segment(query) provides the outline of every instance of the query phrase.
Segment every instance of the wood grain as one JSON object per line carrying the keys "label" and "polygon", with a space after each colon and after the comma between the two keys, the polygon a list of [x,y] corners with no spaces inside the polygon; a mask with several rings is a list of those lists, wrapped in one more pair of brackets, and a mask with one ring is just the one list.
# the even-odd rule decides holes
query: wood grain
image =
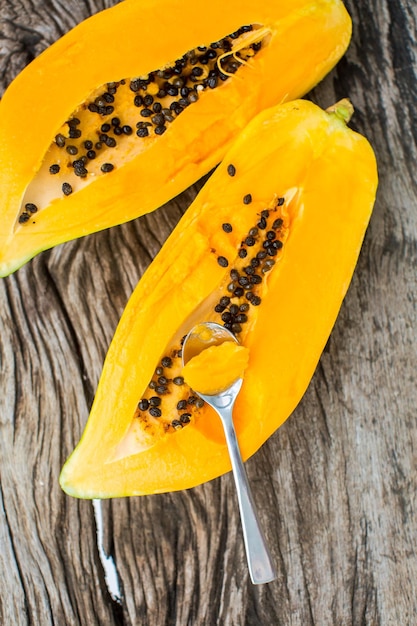
{"label": "wood grain", "polygon": [[[68,498],[57,485],[60,468],[81,434],[101,370],[103,359],[120,315],[135,284],[196,193],[201,182],[153,214],[44,253],[0,283],[0,623],[7,625],[232,626],[412,625],[417,623],[416,492],[417,433],[416,416],[416,323],[417,155],[416,4],[410,0],[347,0],[354,27],[352,45],[338,66],[309,96],[324,107],[348,95],[357,109],[352,125],[369,138],[376,151],[381,176],[377,202],[352,284],[309,389],[294,414],[246,465],[279,574],[278,581],[257,588],[249,584],[232,477],[228,475],[187,492],[103,502],[104,550],[116,565],[121,596],[109,593],[96,540],[96,523],[92,503]],[[0,5],[0,81],[2,90],[25,65],[64,32],[88,15],[115,3],[110,0],[4,0]]]}

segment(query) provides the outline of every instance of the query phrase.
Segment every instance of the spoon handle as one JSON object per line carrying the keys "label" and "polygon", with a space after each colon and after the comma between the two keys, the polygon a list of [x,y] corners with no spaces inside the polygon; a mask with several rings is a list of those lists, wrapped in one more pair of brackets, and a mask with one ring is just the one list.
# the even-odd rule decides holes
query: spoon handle
{"label": "spoon handle", "polygon": [[273,581],[277,577],[272,561],[260,524],[255,505],[240,452],[232,417],[232,406],[217,410],[222,420],[233,471],[238,499],[247,558],[250,576],[253,584],[261,584]]}

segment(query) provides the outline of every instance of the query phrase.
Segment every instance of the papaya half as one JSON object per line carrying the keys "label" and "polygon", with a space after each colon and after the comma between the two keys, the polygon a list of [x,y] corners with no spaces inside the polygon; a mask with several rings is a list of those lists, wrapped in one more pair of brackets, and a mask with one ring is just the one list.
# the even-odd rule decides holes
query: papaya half
{"label": "papaya half", "polygon": [[351,110],[350,102],[342,102],[325,112],[309,101],[297,100],[261,112],[245,128],[154,259],[131,296],[109,349],[91,412],[82,439],[62,469],[60,484],[69,495],[85,498],[138,495],[190,488],[230,470],[230,464],[221,424],[215,413],[185,384],[181,361],[183,337],[200,321],[215,321],[231,330],[250,354],[233,415],[243,458],[249,458],[291,414],[308,386],[350,283],[374,201],[377,185],[377,170],[374,152],[366,139],[346,126]]}
{"label": "papaya half", "polygon": [[341,0],[247,0],[211,1],[210,15],[188,0],[126,0],[85,20],[42,53],[18,75],[6,91],[0,103],[0,185],[2,190],[0,244],[0,276],[8,275],[39,252],[60,243],[130,220],[161,206],[218,164],[233,138],[259,110],[306,93],[336,64],[349,44],[352,24]]}

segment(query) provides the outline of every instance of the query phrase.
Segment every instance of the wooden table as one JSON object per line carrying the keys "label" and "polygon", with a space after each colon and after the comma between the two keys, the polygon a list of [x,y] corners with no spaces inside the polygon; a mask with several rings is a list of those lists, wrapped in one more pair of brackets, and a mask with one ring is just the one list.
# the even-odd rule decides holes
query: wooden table
{"label": "wooden table", "polygon": [[[337,68],[310,95],[323,108],[348,95],[357,109],[352,125],[369,138],[377,154],[381,181],[375,209],[351,287],[309,389],[294,414],[246,465],[279,575],[277,582],[254,588],[248,578],[234,489],[231,474],[187,492],[105,501],[101,506],[67,497],[58,486],[60,467],[77,442],[88,415],[104,357],[116,325],[135,284],[197,191],[198,185],[149,216],[45,252],[10,277],[0,280],[1,383],[0,414],[0,623],[6,625],[150,625],[292,625],[417,625],[416,490],[417,433],[416,350],[417,91],[416,70],[417,9],[414,0],[347,0],[354,27],[352,44]],[[91,13],[113,4],[112,0],[45,2],[38,0],[4,0],[0,5],[0,79],[4,88],[21,68],[64,32]],[[117,584],[109,577],[113,565],[117,571]]]}

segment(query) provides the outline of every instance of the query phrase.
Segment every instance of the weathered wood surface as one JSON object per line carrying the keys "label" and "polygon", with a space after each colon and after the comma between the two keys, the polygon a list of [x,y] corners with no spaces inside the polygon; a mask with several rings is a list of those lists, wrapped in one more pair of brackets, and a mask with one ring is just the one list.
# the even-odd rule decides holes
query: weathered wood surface
{"label": "weathered wood surface", "polygon": [[[336,325],[306,395],[291,418],[246,465],[279,574],[278,582],[256,588],[249,583],[232,479],[229,475],[187,492],[103,502],[104,548],[117,567],[121,594],[107,588],[96,540],[96,525],[92,503],[68,498],[58,487],[59,470],[78,439],[87,417],[105,353],[120,315],[135,284],[196,192],[197,186],[152,215],[44,253],[9,278],[0,280],[1,347],[0,442],[0,623],[7,625],[267,625],[412,625],[417,623],[416,492],[416,281],[417,157],[416,6],[413,0],[347,0],[354,25],[353,41],[345,58],[311,95],[324,108],[340,97],[350,96],[357,110],[353,124],[370,139],[376,151],[381,175],[378,197],[357,270]],[[62,33],[94,11],[112,5],[112,1],[1,0],[0,7],[0,69],[3,88],[21,68]]]}

